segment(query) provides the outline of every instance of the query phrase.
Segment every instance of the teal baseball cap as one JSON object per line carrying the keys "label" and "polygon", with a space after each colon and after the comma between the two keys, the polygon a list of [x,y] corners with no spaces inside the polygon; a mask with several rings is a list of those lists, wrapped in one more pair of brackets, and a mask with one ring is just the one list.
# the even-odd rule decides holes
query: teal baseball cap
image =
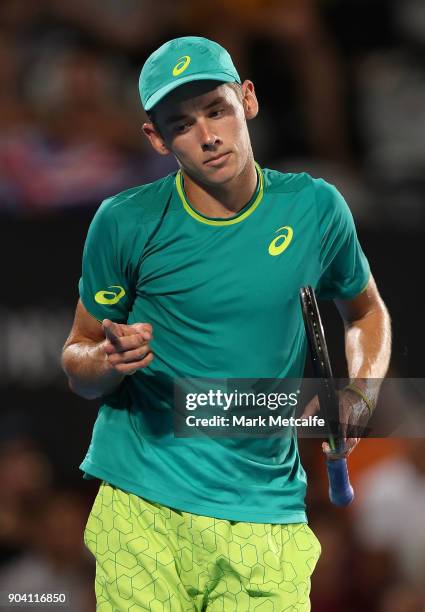
{"label": "teal baseball cap", "polygon": [[184,84],[198,80],[216,80],[222,82],[234,82],[241,83],[239,75],[228,52],[216,42],[203,37],[187,36],[170,40],[165,43],[149,56],[142,68],[139,81],[139,91],[144,110],[149,111],[170,92]]}

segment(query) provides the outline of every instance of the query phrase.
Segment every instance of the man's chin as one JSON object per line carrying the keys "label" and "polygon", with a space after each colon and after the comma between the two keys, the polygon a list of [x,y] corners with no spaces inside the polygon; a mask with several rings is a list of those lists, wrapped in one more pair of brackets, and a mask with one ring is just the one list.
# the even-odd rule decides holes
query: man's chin
{"label": "man's chin", "polygon": [[217,186],[226,184],[230,182],[235,178],[236,174],[235,171],[231,172],[227,170],[222,172],[210,173],[204,173],[204,176],[203,176],[205,183]]}
{"label": "man's chin", "polygon": [[234,179],[237,174],[237,170],[236,165],[229,160],[227,163],[217,166],[211,166],[204,164],[202,168],[202,176],[205,181],[210,184],[217,185],[224,184],[229,182]]}

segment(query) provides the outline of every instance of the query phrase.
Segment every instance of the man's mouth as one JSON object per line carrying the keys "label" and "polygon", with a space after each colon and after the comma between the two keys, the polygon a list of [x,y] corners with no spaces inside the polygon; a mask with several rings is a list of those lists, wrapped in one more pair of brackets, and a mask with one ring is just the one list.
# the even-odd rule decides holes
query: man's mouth
{"label": "man's mouth", "polygon": [[204,164],[214,166],[218,165],[223,162],[227,159],[231,152],[226,152],[228,153],[223,153],[209,158],[209,159],[204,162]]}

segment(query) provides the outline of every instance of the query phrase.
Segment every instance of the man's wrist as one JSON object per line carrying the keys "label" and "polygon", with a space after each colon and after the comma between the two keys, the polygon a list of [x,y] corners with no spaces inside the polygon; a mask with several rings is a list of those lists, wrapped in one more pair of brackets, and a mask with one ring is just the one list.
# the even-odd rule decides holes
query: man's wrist
{"label": "man's wrist", "polygon": [[354,394],[363,401],[367,408],[369,413],[369,417],[370,419],[376,407],[377,399],[377,393],[373,392],[364,381],[360,381],[354,380],[344,387],[344,391],[348,391]]}

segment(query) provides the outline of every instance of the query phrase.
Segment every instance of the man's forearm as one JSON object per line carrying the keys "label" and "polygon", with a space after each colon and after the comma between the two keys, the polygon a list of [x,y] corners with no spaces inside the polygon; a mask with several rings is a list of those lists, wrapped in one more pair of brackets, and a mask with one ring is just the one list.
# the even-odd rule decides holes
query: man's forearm
{"label": "man's forearm", "polygon": [[121,382],[125,375],[117,371],[109,365],[104,347],[104,342],[96,343],[87,341],[85,342],[74,343],[65,347],[62,354],[62,366],[68,378],[70,388],[77,394],[87,399],[93,399],[107,394],[113,391]]}
{"label": "man's forearm", "polygon": [[360,319],[346,323],[345,344],[348,369],[350,380],[361,388],[367,388],[369,394],[376,401],[382,379],[385,377],[388,368],[391,352],[391,323],[385,304],[381,301]]}

